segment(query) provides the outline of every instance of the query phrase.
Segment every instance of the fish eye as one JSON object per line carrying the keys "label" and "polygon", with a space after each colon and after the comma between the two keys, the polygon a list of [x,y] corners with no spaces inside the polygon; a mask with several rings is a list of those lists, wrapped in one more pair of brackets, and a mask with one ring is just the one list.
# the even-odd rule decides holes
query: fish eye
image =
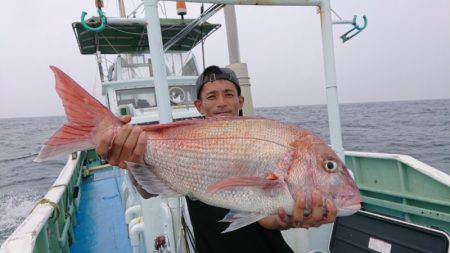
{"label": "fish eye", "polygon": [[331,160],[325,160],[323,164],[323,166],[325,170],[326,171],[330,173],[333,173],[337,171],[338,166],[336,162]]}

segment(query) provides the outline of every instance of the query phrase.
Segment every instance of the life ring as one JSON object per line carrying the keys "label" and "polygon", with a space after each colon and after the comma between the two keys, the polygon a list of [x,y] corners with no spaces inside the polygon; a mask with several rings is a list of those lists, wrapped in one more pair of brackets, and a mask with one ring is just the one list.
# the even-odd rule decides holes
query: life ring
{"label": "life ring", "polygon": [[174,104],[180,104],[184,102],[186,98],[186,96],[185,92],[182,88],[178,87],[171,87],[169,90],[169,95],[170,101]]}

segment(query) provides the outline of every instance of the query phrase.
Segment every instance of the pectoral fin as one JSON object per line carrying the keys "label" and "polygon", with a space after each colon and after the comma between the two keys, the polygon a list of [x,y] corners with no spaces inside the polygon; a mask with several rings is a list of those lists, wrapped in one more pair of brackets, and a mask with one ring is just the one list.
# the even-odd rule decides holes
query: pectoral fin
{"label": "pectoral fin", "polygon": [[259,187],[265,189],[272,189],[282,187],[283,182],[279,180],[273,180],[259,177],[244,176],[240,177],[230,177],[226,179],[210,185],[207,189],[209,193],[213,194],[221,190],[236,187],[248,186]]}
{"label": "pectoral fin", "polygon": [[181,195],[174,190],[163,180],[154,173],[154,169],[151,165],[133,163],[129,162],[126,162],[128,167],[129,172],[130,172],[136,181],[139,186],[144,190],[149,193],[158,195],[162,197],[176,197]]}
{"label": "pectoral fin", "polygon": [[238,211],[231,210],[220,222],[231,222],[231,224],[221,233],[225,233],[233,231],[256,222],[265,217],[265,215],[258,213],[257,213]]}

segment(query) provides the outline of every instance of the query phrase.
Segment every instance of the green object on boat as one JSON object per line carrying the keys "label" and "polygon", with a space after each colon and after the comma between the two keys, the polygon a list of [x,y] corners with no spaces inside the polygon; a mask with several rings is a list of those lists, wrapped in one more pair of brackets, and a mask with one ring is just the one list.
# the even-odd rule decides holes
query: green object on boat
{"label": "green object on boat", "polygon": [[[362,26],[358,26],[356,22],[357,17],[358,16],[354,15],[352,25],[353,23],[353,28],[341,36],[340,37],[344,43],[352,38],[361,32],[366,28],[368,23],[365,15],[363,15],[364,24]],[[352,33],[353,31],[357,31],[353,33]]]}
{"label": "green object on boat", "polygon": [[101,31],[106,27],[107,21],[107,20],[102,11],[101,8],[97,8],[97,11],[99,15],[100,22],[100,26],[96,27],[91,27],[90,24],[89,26],[85,20],[85,16],[88,14],[84,11],[82,12],[81,19],[81,23],[84,28],[90,31],[96,32],[100,32]]}

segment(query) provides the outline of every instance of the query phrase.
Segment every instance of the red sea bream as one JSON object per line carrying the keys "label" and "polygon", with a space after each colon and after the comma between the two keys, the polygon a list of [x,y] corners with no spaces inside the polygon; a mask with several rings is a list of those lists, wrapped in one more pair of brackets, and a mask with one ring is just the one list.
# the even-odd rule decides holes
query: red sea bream
{"label": "red sea bream", "polygon": [[[128,164],[129,170],[143,190],[166,197],[180,195],[185,195],[211,205],[234,210],[223,220],[233,222],[226,231],[232,231],[269,215],[276,214],[278,208],[282,207],[290,214],[294,205],[294,197],[299,190],[305,193],[307,206],[311,206],[311,195],[314,190],[318,190],[324,199],[331,199],[338,210],[338,216],[349,215],[357,211],[360,207],[361,198],[357,187],[344,164],[330,147],[322,140],[308,131],[300,127],[268,119],[249,117],[221,117],[215,118],[182,121],[168,124],[150,125],[142,127],[147,134],[147,148],[144,158],[145,164]],[[63,154],[95,147],[99,135],[109,129],[115,129],[122,125],[121,121],[58,68],[51,67],[55,74],[57,91],[63,102],[69,122],[64,126],[45,144],[35,161],[42,161]]]}

